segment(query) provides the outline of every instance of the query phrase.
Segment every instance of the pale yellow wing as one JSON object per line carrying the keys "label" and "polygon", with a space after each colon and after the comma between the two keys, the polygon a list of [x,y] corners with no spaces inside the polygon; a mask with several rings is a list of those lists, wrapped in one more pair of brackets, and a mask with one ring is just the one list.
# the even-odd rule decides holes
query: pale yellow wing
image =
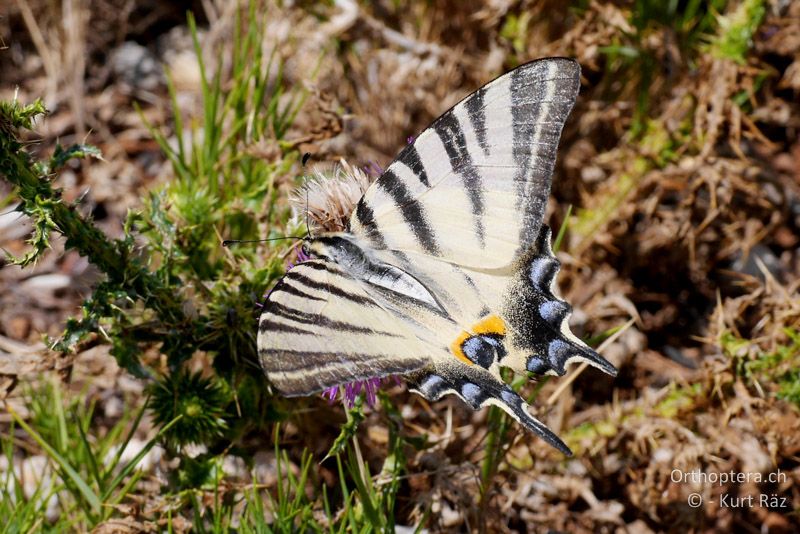
{"label": "pale yellow wing", "polygon": [[527,63],[487,84],[438,118],[398,155],[360,201],[350,220],[350,232],[367,239],[373,247],[407,253],[418,252],[475,269],[499,269],[508,267],[527,252],[539,233],[546,207],[560,133],[578,93],[580,68],[574,60],[563,58],[548,58]]}
{"label": "pale yellow wing", "polygon": [[317,259],[296,266],[283,277],[268,295],[259,323],[257,345],[261,365],[271,383],[286,396],[306,395],[348,382],[409,372],[431,363],[429,348],[414,335],[411,324],[386,310],[354,280],[335,264]]}

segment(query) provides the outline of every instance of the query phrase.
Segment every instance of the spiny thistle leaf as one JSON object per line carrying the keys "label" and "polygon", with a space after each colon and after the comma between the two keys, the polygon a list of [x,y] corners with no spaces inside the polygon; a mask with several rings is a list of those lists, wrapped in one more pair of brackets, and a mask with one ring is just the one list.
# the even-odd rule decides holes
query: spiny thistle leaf
{"label": "spiny thistle leaf", "polygon": [[52,157],[47,165],[49,172],[54,172],[59,170],[69,161],[73,159],[93,158],[103,160],[101,151],[96,146],[85,144],[75,144],[65,148],[57,144]]}
{"label": "spiny thistle leaf", "polygon": [[347,415],[347,422],[341,428],[340,434],[335,440],[330,449],[326,455],[325,459],[335,456],[341,453],[351,438],[356,434],[359,424],[365,419],[365,415],[363,411],[363,398],[359,396],[355,398],[354,406],[346,411]]}
{"label": "spiny thistle leaf", "polygon": [[38,98],[34,103],[22,107],[16,99],[11,101],[4,101],[0,102],[0,133],[11,135],[18,129],[31,129],[34,119],[47,113],[47,111],[42,100]]}
{"label": "spiny thistle leaf", "polygon": [[24,267],[32,263],[35,263],[38,259],[50,246],[49,236],[51,231],[57,230],[57,227],[52,218],[52,207],[53,201],[47,200],[37,196],[36,199],[37,203],[32,205],[28,205],[23,211],[33,219],[33,234],[26,242],[31,246],[31,250],[21,257],[16,257],[9,254],[7,256],[10,263]]}

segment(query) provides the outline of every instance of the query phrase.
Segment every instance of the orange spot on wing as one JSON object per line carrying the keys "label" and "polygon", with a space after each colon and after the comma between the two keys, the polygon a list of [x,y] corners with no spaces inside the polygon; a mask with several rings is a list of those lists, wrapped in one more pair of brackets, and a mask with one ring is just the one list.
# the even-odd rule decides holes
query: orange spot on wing
{"label": "orange spot on wing", "polygon": [[503,320],[498,315],[490,315],[474,325],[473,324],[472,331],[476,334],[494,334],[502,336],[506,334],[506,328]]}
{"label": "orange spot on wing", "polygon": [[472,326],[470,332],[462,331],[450,345],[450,351],[456,357],[469,365],[475,364],[463,353],[462,346],[465,341],[474,335],[480,335],[491,334],[503,336],[507,333],[504,321],[498,315],[490,315]]}
{"label": "orange spot on wing", "polygon": [[463,343],[471,336],[471,334],[463,330],[451,344],[450,349],[452,354],[464,362],[470,365],[474,365],[474,362],[468,359],[461,348]]}

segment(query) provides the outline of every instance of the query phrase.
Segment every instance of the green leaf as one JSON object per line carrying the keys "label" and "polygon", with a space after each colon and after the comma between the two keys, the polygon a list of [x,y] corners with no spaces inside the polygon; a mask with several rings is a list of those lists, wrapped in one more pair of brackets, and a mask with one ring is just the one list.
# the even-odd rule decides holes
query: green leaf
{"label": "green leaf", "polygon": [[365,419],[365,415],[363,411],[363,398],[359,395],[355,400],[353,407],[346,411],[347,417],[347,422],[341,428],[340,432],[323,460],[330,458],[339,454],[344,450],[348,441],[356,435],[359,424]]}
{"label": "green leaf", "polygon": [[93,158],[103,160],[101,151],[96,146],[85,144],[75,144],[65,149],[58,143],[48,165],[49,172],[55,172],[59,170],[69,161],[73,159]]}
{"label": "green leaf", "polygon": [[63,471],[75,485],[96,514],[101,512],[101,500],[92,490],[79,474],[69,463],[66,459],[62,456],[19,416],[11,406],[7,404],[7,409],[14,421],[22,427],[45,451],[48,455]]}

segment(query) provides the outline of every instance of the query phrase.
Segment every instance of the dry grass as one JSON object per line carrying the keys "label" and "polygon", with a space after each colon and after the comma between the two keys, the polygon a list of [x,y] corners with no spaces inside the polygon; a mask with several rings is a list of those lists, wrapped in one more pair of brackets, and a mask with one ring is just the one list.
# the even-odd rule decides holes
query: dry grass
{"label": "dry grass", "polygon": [[[576,207],[562,251],[561,290],[575,307],[575,331],[600,333],[633,319],[633,324],[603,352],[621,371],[615,382],[588,370],[556,397],[543,419],[570,442],[578,457],[570,462],[515,428],[489,494],[480,497],[480,465],[487,437],[487,412],[471,412],[449,399],[433,406],[395,387],[392,393],[409,437],[427,435],[431,448],[408,451],[408,471],[397,508],[398,524],[425,523],[433,531],[462,531],[481,526],[493,531],[796,531],[800,501],[800,405],[780,392],[782,370],[743,372],[744,365],[778,353],[800,330],[800,97],[800,3],[766,2],[766,14],[742,63],[713,54],[713,34],[686,49],[674,28],[654,23],[637,35],[629,3],[579,2],[580,10],[561,2],[467,2],[359,3],[347,0],[332,7],[310,3],[270,7],[267,47],[285,61],[287,83],[310,90],[310,97],[287,138],[322,168],[345,158],[355,165],[386,164],[408,139],[464,95],[520,61],[548,55],[574,55],[583,67],[583,89],[563,137],[555,180],[551,223],[558,228],[569,203]],[[0,50],[1,97],[7,98],[18,84],[22,101],[42,95],[53,113],[40,129],[45,142],[89,139],[103,149],[107,162],[73,169],[60,178],[68,196],[90,191],[83,202],[109,234],[119,234],[121,217],[154,184],[171,176],[132,106],[138,100],[150,122],[168,125],[168,102],[163,78],[127,78],[108,63],[110,52],[131,39],[145,45],[147,53],[171,66],[180,105],[197,113],[198,85],[180,12],[159,5],[70,0],[57,9],[47,2],[17,0],[1,8],[0,29],[8,50]],[[34,270],[5,266],[0,273],[0,330],[0,389],[33,379],[34,371],[64,367],[37,346],[42,333],[56,335],[96,277],[91,265],[57,246]],[[282,434],[296,461],[302,444],[322,457],[338,431],[341,415],[321,401],[286,424]],[[229,2],[204,2],[204,51],[224,58],[234,14]],[[787,474],[780,484],[690,484],[671,481],[672,470]],[[379,472],[386,450],[388,426],[383,413],[371,411],[361,429],[361,449],[373,473]],[[719,506],[720,494],[775,494],[788,498],[787,508]],[[26,227],[4,208],[0,214],[0,246],[14,252],[22,250]],[[656,64],[654,71],[616,65],[604,48],[622,42]],[[161,505],[156,486],[134,507],[123,509],[122,521],[152,520]],[[122,400],[118,385],[131,380],[117,371],[89,388],[92,398]],[[100,347],[75,357],[72,377],[99,375]],[[647,108],[640,131],[635,132],[640,83],[646,83]],[[271,451],[271,444],[251,435],[243,447],[250,452]],[[319,479],[332,485],[339,475],[328,463],[317,466]],[[277,153],[267,140],[251,149],[269,159]],[[691,509],[686,499],[696,491],[709,505]],[[560,385],[551,381],[538,396],[540,406]],[[241,469],[229,478],[234,486],[248,479]],[[319,213],[319,224],[344,214]],[[797,349],[783,365],[799,364]],[[0,182],[0,199],[9,192]]]}

